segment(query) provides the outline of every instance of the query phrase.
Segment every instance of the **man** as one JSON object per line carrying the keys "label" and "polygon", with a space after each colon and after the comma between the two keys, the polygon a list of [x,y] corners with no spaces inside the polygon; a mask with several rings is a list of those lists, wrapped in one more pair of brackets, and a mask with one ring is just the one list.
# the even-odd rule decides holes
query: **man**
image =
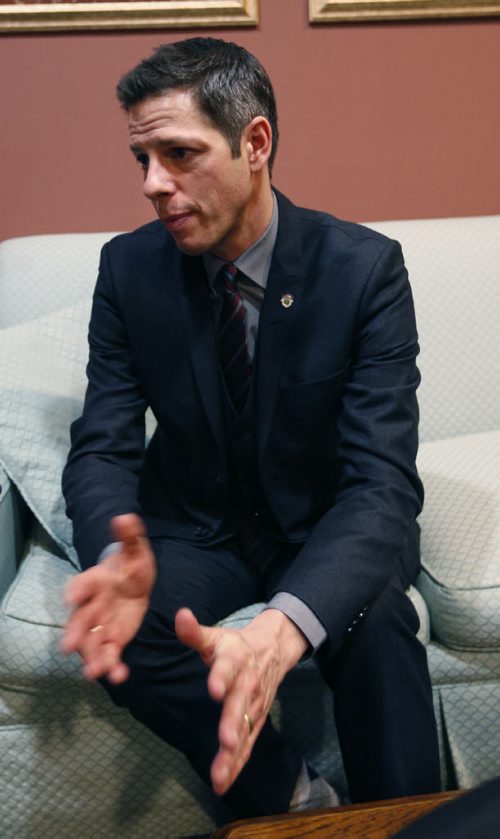
{"label": "man", "polygon": [[[114,240],[103,249],[90,326],[89,384],[82,417],[72,426],[72,446],[62,483],[83,570],[67,594],[73,609],[63,648],[81,653],[87,678],[101,679],[114,700],[179,750],[238,816],[272,813],[310,804],[310,775],[302,760],[273,729],[266,717],[281,680],[303,655],[314,655],[334,695],[335,716],[352,800],[363,800],[431,791],[439,787],[438,751],[425,651],[416,638],[418,619],[405,591],[419,569],[417,525],[423,492],[414,466],[417,443],[417,342],[412,301],[399,246],[374,232],[296,207],[271,188],[271,172],[278,136],[275,101],[270,81],[257,59],[235,44],[199,37],[161,47],[119,82],[118,97],[127,115],[131,150],[143,171],[145,192],[160,220]],[[223,629],[214,625],[234,610],[263,599],[269,606],[243,630]],[[144,450],[144,413],[151,406],[158,428]]]}

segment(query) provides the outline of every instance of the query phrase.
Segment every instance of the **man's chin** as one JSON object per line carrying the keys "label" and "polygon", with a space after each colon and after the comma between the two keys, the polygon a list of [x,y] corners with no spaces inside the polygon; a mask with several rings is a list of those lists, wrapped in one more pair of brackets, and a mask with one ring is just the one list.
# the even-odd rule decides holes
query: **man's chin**
{"label": "man's chin", "polygon": [[179,250],[187,255],[196,256],[202,254],[206,249],[205,244],[191,241],[188,236],[183,236],[168,227],[169,226],[162,222],[165,229],[170,235],[173,238],[176,245]]}
{"label": "man's chin", "polygon": [[174,240],[178,249],[184,254],[191,256],[198,256],[206,252],[207,247],[199,244],[183,241],[178,239],[174,236]]}

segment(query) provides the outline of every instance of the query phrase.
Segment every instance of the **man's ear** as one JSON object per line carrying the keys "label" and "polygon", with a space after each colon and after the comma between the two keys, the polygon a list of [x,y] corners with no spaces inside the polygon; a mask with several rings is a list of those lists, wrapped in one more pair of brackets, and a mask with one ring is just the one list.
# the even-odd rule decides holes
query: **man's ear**
{"label": "man's ear", "polygon": [[242,135],[242,150],[245,150],[251,171],[256,172],[261,170],[267,163],[271,154],[272,146],[272,130],[269,122],[264,116],[256,116],[245,128]]}

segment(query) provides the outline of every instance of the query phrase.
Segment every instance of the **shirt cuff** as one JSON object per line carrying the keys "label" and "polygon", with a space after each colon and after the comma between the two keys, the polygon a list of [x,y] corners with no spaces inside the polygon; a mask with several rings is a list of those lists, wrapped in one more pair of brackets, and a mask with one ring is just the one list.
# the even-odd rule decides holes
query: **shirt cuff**
{"label": "shirt cuff", "polygon": [[294,622],[303,634],[309,643],[311,648],[310,652],[315,653],[326,639],[327,635],[325,628],[309,607],[299,597],[287,592],[278,592],[267,604],[266,609],[277,609],[282,612]]}

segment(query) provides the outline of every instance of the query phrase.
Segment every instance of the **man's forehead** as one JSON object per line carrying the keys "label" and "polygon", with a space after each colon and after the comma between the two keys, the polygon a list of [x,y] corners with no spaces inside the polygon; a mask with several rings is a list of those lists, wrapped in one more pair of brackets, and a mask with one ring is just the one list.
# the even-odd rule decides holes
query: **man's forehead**
{"label": "man's forehead", "polygon": [[192,90],[184,88],[177,88],[144,98],[130,107],[127,113],[129,133],[140,132],[150,130],[157,126],[182,122],[193,126],[197,124],[201,126],[214,128],[213,124],[207,115],[203,113],[199,107]]}

